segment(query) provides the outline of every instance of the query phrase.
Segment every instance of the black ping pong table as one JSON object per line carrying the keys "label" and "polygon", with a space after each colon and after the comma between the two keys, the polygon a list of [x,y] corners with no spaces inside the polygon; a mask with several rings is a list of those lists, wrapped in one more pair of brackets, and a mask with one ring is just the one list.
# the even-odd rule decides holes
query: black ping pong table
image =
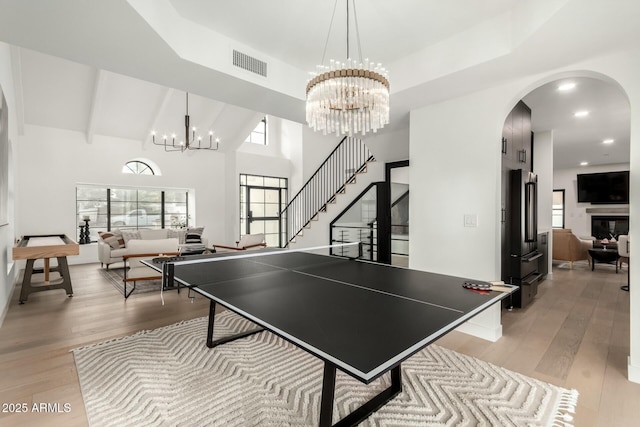
{"label": "black ping pong table", "polygon": [[[468,279],[379,264],[353,259],[296,251],[275,250],[256,253],[246,256],[215,254],[144,262],[149,266],[163,273],[165,285],[175,281],[210,299],[209,319],[206,345],[211,348],[265,330],[275,334],[324,361],[324,368],[319,426],[332,426],[336,373],[337,368],[366,384],[390,371],[391,385],[356,410],[333,425],[356,425],[384,405],[401,391],[401,363],[437,339],[507,296],[509,292],[486,291],[475,292],[462,286]],[[215,312],[217,303],[255,323],[260,327],[239,334],[214,340]]]}

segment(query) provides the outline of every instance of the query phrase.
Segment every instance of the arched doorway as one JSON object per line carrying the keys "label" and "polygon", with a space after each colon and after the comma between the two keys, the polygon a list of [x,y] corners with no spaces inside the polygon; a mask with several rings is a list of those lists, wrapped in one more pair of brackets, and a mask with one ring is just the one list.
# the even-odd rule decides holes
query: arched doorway
{"label": "arched doorway", "polygon": [[[603,76],[565,75],[549,80],[527,93],[516,105],[505,120],[502,142],[502,279],[517,284],[525,283],[527,297],[535,297],[537,283],[552,269],[553,250],[551,237],[553,228],[565,228],[583,240],[582,246],[587,247],[594,235],[591,224],[603,215],[621,225],[627,224],[624,232],[617,226],[611,237],[628,231],[628,200],[620,199],[616,202],[592,204],[579,199],[577,192],[577,175],[596,173],[622,173],[629,170],[630,124],[629,104],[627,96],[617,83]],[[514,188],[510,183],[509,172],[515,169],[536,173],[537,201],[537,225],[541,242],[533,241],[519,249],[517,241],[525,236],[513,236],[519,233],[518,222],[524,221],[524,213],[518,211],[518,205],[511,206]],[[540,251],[544,255],[533,268],[530,262],[518,262],[518,257],[533,257]],[[572,267],[574,253],[555,257],[567,259]],[[560,204],[554,203],[554,190],[563,196]],[[586,263],[588,258],[586,250],[579,258]],[[520,307],[525,305],[518,299],[515,305]]]}

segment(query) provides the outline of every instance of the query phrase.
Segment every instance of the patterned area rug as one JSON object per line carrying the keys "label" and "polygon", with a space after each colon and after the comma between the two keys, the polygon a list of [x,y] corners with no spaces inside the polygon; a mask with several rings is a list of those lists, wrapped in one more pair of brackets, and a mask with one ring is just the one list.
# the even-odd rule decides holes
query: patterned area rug
{"label": "patterned area rug", "polygon": [[[124,285],[123,281],[124,275],[124,267],[116,268],[111,267],[110,269],[100,268],[100,272],[104,278],[108,280],[123,296],[124,294]],[[136,283],[134,294],[144,293],[148,292],[159,291],[162,285],[161,280],[143,280]],[[133,283],[127,283],[127,293],[133,287]]]}
{"label": "patterned area rug", "polygon": [[[207,318],[200,318],[73,350],[83,397],[90,426],[311,426],[318,424],[323,365],[321,361],[272,334],[265,332],[209,349],[205,345]],[[564,389],[437,346],[433,344],[402,363],[403,391],[361,424],[365,426],[533,426],[570,425],[578,396],[578,392]],[[362,404],[389,384],[388,374],[367,386],[338,371],[334,422]],[[216,334],[224,335],[250,327],[250,322],[226,311],[216,316]]]}

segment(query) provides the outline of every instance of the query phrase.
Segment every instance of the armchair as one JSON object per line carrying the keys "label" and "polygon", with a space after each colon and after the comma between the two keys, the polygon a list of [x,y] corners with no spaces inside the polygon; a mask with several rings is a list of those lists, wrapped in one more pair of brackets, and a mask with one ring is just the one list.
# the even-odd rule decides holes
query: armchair
{"label": "armchair", "polygon": [[240,251],[254,249],[258,249],[266,247],[265,236],[264,234],[247,234],[242,236],[240,240],[236,242],[236,246],[228,246],[216,244],[213,244],[213,247],[217,253],[218,252]]}
{"label": "armchair", "polygon": [[552,259],[560,261],[568,261],[571,270],[573,266],[573,262],[577,261],[586,260],[590,266],[591,262],[588,251],[593,246],[593,242],[589,240],[580,239],[571,232],[571,229],[553,229],[553,242]]}

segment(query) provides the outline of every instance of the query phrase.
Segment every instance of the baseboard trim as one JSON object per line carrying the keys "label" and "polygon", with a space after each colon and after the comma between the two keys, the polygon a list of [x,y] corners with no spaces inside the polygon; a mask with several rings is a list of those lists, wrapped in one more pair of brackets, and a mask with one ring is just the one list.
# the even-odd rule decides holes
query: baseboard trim
{"label": "baseboard trim", "polygon": [[640,383],[640,366],[634,366],[631,361],[631,357],[629,355],[628,360],[628,380],[635,383]]}
{"label": "baseboard trim", "polygon": [[2,327],[4,320],[9,309],[10,303],[13,297],[14,292],[16,287],[18,276],[15,269],[17,263],[13,262],[8,265],[7,272],[7,277],[8,281],[12,284],[9,292],[8,297],[5,302],[5,305],[0,314],[0,328]]}
{"label": "baseboard trim", "polygon": [[456,328],[457,331],[476,337],[489,341],[494,342],[498,341],[502,336],[502,325],[490,327],[476,323],[471,320]]}
{"label": "baseboard trim", "polygon": [[502,337],[501,310],[501,303],[498,302],[468,321],[456,328],[459,331],[488,341],[495,342]]}

